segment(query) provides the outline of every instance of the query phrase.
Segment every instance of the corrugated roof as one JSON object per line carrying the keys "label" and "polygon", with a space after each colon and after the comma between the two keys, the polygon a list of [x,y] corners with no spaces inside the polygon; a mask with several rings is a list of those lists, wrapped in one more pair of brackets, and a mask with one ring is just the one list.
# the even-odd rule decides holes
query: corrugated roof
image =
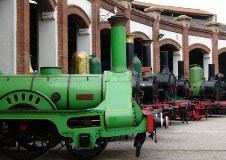
{"label": "corrugated roof", "polygon": [[151,3],[147,3],[143,2],[133,1],[132,4],[136,6],[147,7],[153,7],[160,8],[166,11],[182,12],[183,13],[197,14],[204,15],[216,15],[214,14],[200,9],[186,8],[180,7],[170,6],[155,4]]}

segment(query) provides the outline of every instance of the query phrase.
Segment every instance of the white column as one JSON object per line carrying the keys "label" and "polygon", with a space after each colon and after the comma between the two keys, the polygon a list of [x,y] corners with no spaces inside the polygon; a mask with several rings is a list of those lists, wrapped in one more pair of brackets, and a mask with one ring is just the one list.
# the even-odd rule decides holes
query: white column
{"label": "white column", "polygon": [[16,0],[0,0],[0,69],[3,73],[4,74],[16,74],[16,31],[17,19]]}
{"label": "white column", "polygon": [[44,12],[40,13],[39,18],[39,23],[38,32],[39,38],[38,43],[39,41],[38,50],[38,59],[39,67],[54,66],[58,66],[58,45],[57,26],[57,10],[56,8],[54,12]]}
{"label": "white column", "polygon": [[91,51],[92,53],[92,49],[91,45],[92,46],[91,26],[91,24],[89,28],[79,28],[77,34],[77,51],[83,51],[87,53],[88,55],[92,54]]}
{"label": "white column", "polygon": [[181,51],[174,51],[173,54],[173,72],[176,77],[178,77],[178,61],[181,61],[182,60],[182,56]]}

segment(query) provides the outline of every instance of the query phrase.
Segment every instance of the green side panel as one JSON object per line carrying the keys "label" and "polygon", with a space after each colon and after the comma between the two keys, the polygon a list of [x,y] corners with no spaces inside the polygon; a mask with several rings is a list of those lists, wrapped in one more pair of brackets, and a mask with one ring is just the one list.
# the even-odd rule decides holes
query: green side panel
{"label": "green side panel", "polygon": [[193,96],[199,96],[200,88],[201,85],[204,79],[204,73],[202,68],[198,66],[193,66],[195,67],[191,67],[190,70],[189,80],[190,82]]}
{"label": "green side panel", "polygon": [[21,89],[25,90],[29,90],[31,88],[31,84],[33,75],[9,75],[5,76],[7,75],[4,75],[0,76],[0,97],[1,97],[6,94],[7,94],[12,91],[17,90],[21,90]]}
{"label": "green side panel", "polygon": [[7,94],[6,94],[0,98],[0,110],[18,110],[18,108],[22,109],[23,110],[56,110],[56,106],[49,100],[49,98],[42,94],[38,92],[26,90],[16,90],[12,92],[10,92]]}
{"label": "green side panel", "polygon": [[125,72],[127,70],[126,63],[126,28],[123,26],[113,26],[111,30],[111,42],[112,62],[112,71],[115,72]]}
{"label": "green side panel", "polygon": [[69,99],[69,103],[70,109],[85,109],[94,108],[96,107],[102,102],[103,98],[103,84],[102,75],[94,75],[94,73],[91,77],[90,75],[84,76],[72,76],[70,82]]}
{"label": "green side panel", "polygon": [[59,110],[76,109],[87,109],[96,107],[101,103],[103,95],[102,90],[102,75],[71,75],[53,76],[55,75],[47,76],[42,76],[40,75],[35,78],[33,86],[33,90],[40,92],[44,94],[51,99],[51,98],[54,93],[58,93],[60,95],[60,99],[58,101],[54,102],[57,107]]}
{"label": "green side panel", "polygon": [[0,71],[0,75],[2,75],[3,74],[1,70]]}
{"label": "green side panel", "polygon": [[[53,75],[49,73],[49,69],[48,72],[44,72],[48,75],[35,74],[37,75],[14,75],[10,76],[6,75],[0,75],[0,98],[10,92],[22,90],[28,90],[40,93],[45,96],[54,103],[58,110],[77,109],[88,109],[97,107],[103,99],[103,82],[101,74],[95,75],[70,75],[54,73]],[[52,98],[56,93],[60,97],[57,101]],[[50,70],[53,71],[59,71],[57,70]]]}
{"label": "green side panel", "polygon": [[47,76],[41,75],[37,75],[34,80],[33,86],[33,90],[40,92],[45,95],[51,99],[51,97],[53,93],[57,93],[60,95],[60,99],[54,103],[57,107],[57,109],[62,110],[68,109],[67,108],[67,97],[68,79],[68,75],[56,76],[58,75],[51,75]]}
{"label": "green side panel", "polygon": [[132,85],[131,87],[132,82],[131,78],[132,76],[130,71],[122,73],[104,72],[106,73],[104,78],[106,90],[105,101],[106,101],[105,116],[106,128],[112,128],[129,127],[134,126],[134,113],[132,107],[132,89],[131,91]]}

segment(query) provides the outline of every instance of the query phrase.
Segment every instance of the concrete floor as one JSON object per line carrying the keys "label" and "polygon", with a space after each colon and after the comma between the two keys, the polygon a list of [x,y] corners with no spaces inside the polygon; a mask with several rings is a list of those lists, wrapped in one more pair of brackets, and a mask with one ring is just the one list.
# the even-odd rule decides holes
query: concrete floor
{"label": "concrete floor", "polygon": [[[141,156],[138,158],[135,157],[135,149],[133,146],[134,136],[130,135],[128,140],[124,140],[124,138],[118,138],[109,143],[105,151],[97,160],[160,160],[226,160],[226,116],[220,115],[222,116],[212,116],[207,120],[203,119],[199,121],[190,121],[189,124],[184,123],[184,124],[178,121],[173,121],[171,126],[167,129],[162,128],[158,129],[157,138],[159,143],[156,143],[150,138],[148,136],[141,150]],[[53,150],[46,155],[39,159],[44,160],[74,160],[74,158],[64,149],[57,152]],[[0,155],[0,160],[7,160],[6,158]]]}

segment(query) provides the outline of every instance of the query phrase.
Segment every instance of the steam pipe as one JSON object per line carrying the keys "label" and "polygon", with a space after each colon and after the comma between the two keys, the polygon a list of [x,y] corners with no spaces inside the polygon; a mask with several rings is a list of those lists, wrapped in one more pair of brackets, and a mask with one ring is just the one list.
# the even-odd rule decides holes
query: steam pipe
{"label": "steam pipe", "polygon": [[126,27],[125,27],[128,20],[129,19],[123,16],[115,15],[117,16],[113,16],[110,18],[108,18],[108,20],[111,26],[111,57],[112,61],[111,62],[112,72],[116,72],[118,73],[127,71],[126,62]]}
{"label": "steam pipe", "polygon": [[179,80],[184,79],[184,61],[178,61],[178,78]]}
{"label": "steam pipe", "polygon": [[209,73],[208,71],[209,74],[208,77],[208,81],[215,80],[215,64],[208,64]]}
{"label": "steam pipe", "polygon": [[168,60],[168,51],[161,51],[160,54],[161,52],[160,56],[161,54],[162,64],[162,73],[169,73]]}
{"label": "steam pipe", "polygon": [[142,47],[143,61],[143,67],[150,67],[151,69],[151,46],[150,48],[152,41],[153,40],[142,40]]}

